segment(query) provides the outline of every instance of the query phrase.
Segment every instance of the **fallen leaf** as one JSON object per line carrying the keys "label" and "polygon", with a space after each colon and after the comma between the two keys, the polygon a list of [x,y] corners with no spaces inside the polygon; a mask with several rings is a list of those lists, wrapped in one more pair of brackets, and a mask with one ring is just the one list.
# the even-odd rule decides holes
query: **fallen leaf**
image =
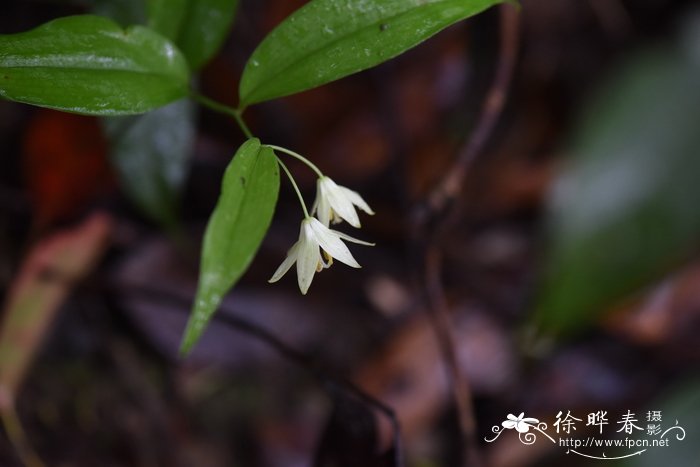
{"label": "fallen leaf", "polygon": [[7,301],[3,308],[3,321],[0,333],[0,412],[11,407],[26,373],[45,336],[56,313],[76,284],[91,272],[106,249],[113,221],[103,213],[96,213],[76,227],[60,231],[45,238],[32,248],[10,287]]}

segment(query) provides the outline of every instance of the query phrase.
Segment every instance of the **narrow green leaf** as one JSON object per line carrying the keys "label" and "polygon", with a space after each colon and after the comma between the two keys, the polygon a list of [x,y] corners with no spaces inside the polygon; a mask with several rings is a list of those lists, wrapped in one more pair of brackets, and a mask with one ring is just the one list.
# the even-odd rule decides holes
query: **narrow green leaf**
{"label": "narrow green leaf", "polygon": [[[181,29],[184,20],[187,7],[190,0],[147,0],[148,10],[148,26],[159,33],[171,40],[176,41]],[[186,20],[191,22],[191,19]]]}
{"label": "narrow green leaf", "polygon": [[554,191],[550,218],[551,246],[546,265],[547,273],[535,320],[545,331],[563,333],[576,330],[591,323],[609,306],[660,277],[689,256],[700,244],[700,182],[700,134],[697,123],[697,113],[700,106],[700,65],[672,50],[662,50],[645,56],[619,76],[591,111],[580,129],[572,150],[573,157]]}
{"label": "narrow green leaf", "polygon": [[245,67],[239,90],[241,107],[313,88],[382,63],[415,46],[450,25],[478,13],[504,0],[379,0],[370,2],[365,0],[312,0],[285,20],[267,36],[254,52]]}
{"label": "narrow green leaf", "polygon": [[125,30],[107,18],[85,15],[57,19],[28,32],[0,36],[0,96],[20,102],[72,112],[93,115],[121,115],[142,113],[164,105],[184,97],[188,91],[189,74],[186,62],[176,47],[160,35],[144,27],[134,26]]}
{"label": "narrow green leaf", "polygon": [[176,42],[186,57],[193,70],[199,69],[214,56],[223,43],[232,25],[238,5],[238,0],[189,0],[183,23]]}
{"label": "narrow green leaf", "polygon": [[221,195],[207,227],[204,238],[198,288],[192,313],[187,326],[180,351],[185,355],[199,339],[211,317],[218,307],[223,297],[247,269],[255,255],[269,226],[273,215],[279,189],[279,170],[274,153],[269,148],[261,146],[259,139],[251,139],[242,145],[227,168],[223,178]]}
{"label": "narrow green leaf", "polygon": [[110,117],[103,119],[103,127],[110,142],[110,154],[112,163],[120,176],[122,186],[127,194],[140,209],[153,220],[166,227],[174,227],[177,217],[177,207],[186,175],[195,137],[195,115],[194,106],[187,98],[140,116]]}

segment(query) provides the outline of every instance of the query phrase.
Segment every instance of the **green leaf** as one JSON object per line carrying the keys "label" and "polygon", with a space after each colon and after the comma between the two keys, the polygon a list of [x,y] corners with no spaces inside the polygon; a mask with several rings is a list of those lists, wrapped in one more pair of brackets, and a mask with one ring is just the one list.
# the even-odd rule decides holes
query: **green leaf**
{"label": "green leaf", "polygon": [[287,18],[263,40],[246,64],[240,85],[239,93],[242,107],[313,88],[382,63],[413,47],[450,25],[478,13],[504,0],[379,0],[370,2],[365,0],[312,0]]}
{"label": "green leaf", "polygon": [[110,142],[112,163],[120,176],[121,183],[126,193],[141,210],[152,219],[166,227],[172,227],[176,224],[178,203],[186,175],[195,137],[195,115],[194,106],[188,99],[184,99],[141,116],[111,117],[103,119],[103,127]]}
{"label": "green leaf", "polygon": [[223,43],[231,27],[238,5],[238,0],[189,0],[184,22],[176,42],[188,60],[193,70],[199,69],[214,56]]}
{"label": "green leaf", "polygon": [[189,74],[185,60],[175,46],[157,33],[140,26],[133,26],[125,30],[107,18],[85,15],[57,19],[28,32],[0,36],[0,96],[20,102],[72,112],[91,115],[119,115],[143,113],[182,98],[188,93]]}
{"label": "green leaf", "polygon": [[700,244],[700,182],[700,134],[697,123],[697,113],[700,106],[700,64],[677,52],[664,50],[645,56],[624,71],[590,111],[579,132],[572,149],[573,157],[553,193],[550,218],[550,249],[546,263],[546,277],[537,309],[536,321],[546,332],[565,333],[588,325],[610,306],[662,276],[689,256]]}
{"label": "green leaf", "polygon": [[233,21],[239,0],[149,0],[149,26],[175,42],[189,62],[190,66],[193,70],[198,69],[214,56],[222,44],[230,28]]}
{"label": "green leaf", "polygon": [[148,26],[161,34],[171,40],[176,41],[182,26],[186,11],[187,6],[190,0],[148,0]]}
{"label": "green leaf", "polygon": [[212,315],[218,307],[223,297],[247,269],[255,255],[269,226],[273,215],[279,189],[279,170],[275,156],[271,149],[260,145],[259,139],[250,139],[241,146],[226,170],[222,184],[222,191],[216,207],[209,221],[204,237],[199,282],[193,310],[186,328],[180,352],[185,355],[199,339]]}

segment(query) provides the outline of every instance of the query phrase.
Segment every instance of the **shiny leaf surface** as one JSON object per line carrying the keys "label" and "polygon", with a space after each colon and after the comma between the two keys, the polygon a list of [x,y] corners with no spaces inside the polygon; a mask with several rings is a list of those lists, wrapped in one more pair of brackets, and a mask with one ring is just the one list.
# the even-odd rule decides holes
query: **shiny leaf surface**
{"label": "shiny leaf surface", "polygon": [[138,25],[124,29],[106,18],[85,15],[57,19],[28,32],[0,36],[0,96],[20,102],[77,113],[97,115],[118,115],[142,113],[167,104],[185,96],[188,91],[189,72],[184,58],[175,46],[159,34]]}
{"label": "shiny leaf surface", "polygon": [[287,18],[263,40],[247,62],[240,85],[240,100],[243,107],[252,104],[310,89],[382,63],[415,46],[453,23],[474,15],[504,0],[380,0],[376,1],[312,0]]}

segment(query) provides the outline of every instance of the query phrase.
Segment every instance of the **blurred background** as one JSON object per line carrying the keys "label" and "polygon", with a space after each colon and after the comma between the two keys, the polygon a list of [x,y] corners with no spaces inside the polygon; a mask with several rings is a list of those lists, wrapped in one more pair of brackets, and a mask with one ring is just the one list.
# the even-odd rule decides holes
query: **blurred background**
{"label": "blurred background", "polygon": [[[232,120],[185,101],[141,119],[100,120],[0,101],[0,297],[3,303],[0,333],[0,404],[6,429],[0,440],[0,466],[17,466],[36,455],[48,466],[445,466],[478,465],[500,467],[612,464],[577,456],[543,438],[525,446],[512,430],[487,443],[508,414],[531,416],[552,425],[559,410],[583,419],[571,436],[586,437],[598,429],[585,426],[586,413],[608,411],[612,439],[620,417],[630,409],[645,428],[647,411],[663,411],[662,426],[683,425],[687,438],[614,464],[626,466],[698,466],[700,435],[700,261],[700,11],[691,0],[521,0],[515,66],[505,107],[480,151],[466,169],[455,199],[435,205],[436,193],[481,121],[482,104],[504,59],[499,45],[502,25],[497,7],[452,27],[393,61],[321,88],[250,108],[245,117],[257,137],[305,154],[337,182],[361,193],[377,214],[363,217],[363,231],[349,233],[378,245],[352,251],[364,269],[354,270],[339,264],[317,276],[307,297],[300,296],[293,273],[272,286],[266,282],[297,237],[301,211],[285,179],[271,230],[252,265],[190,357],[181,360],[176,353],[196,286],[200,237],[217,199],[222,172],[243,138]],[[235,107],[239,75],[249,55],[268,31],[305,2],[298,0],[243,0],[223,50],[203,71],[197,84],[205,95]],[[126,23],[138,21],[144,5],[131,0],[7,0],[1,5],[0,34],[17,33],[64,15],[99,12]],[[316,192],[314,175],[301,165],[290,164],[309,203]],[[401,428],[399,446],[389,418],[377,401],[393,409]]]}

